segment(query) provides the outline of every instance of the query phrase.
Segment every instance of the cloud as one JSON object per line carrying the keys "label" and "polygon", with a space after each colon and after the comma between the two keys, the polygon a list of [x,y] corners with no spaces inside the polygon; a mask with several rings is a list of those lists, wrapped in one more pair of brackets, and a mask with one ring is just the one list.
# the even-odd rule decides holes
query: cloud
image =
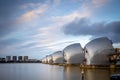
{"label": "cloud", "polygon": [[[49,17],[48,22],[51,24],[47,24],[47,26],[39,28],[36,32],[37,32],[33,37],[37,39],[38,41],[39,39],[38,44],[40,45],[35,45],[31,48],[35,48],[37,47],[41,48],[41,46],[44,46],[44,49],[46,46],[46,49],[50,50],[52,49],[53,51],[63,48],[59,46],[63,45],[62,44],[58,46],[51,46],[51,44],[53,44],[62,40],[65,40],[66,38],[66,36],[61,32],[61,28],[65,25],[68,24],[76,19],[78,19],[84,17],[89,17],[90,15],[90,13],[86,11],[82,11],[82,12],[78,10],[80,9],[76,9],[76,10],[69,14],[60,16],[55,16]],[[68,44],[67,42],[66,46]],[[64,46],[65,48],[65,45]]]}
{"label": "cloud", "polygon": [[92,2],[96,7],[100,7],[107,3],[109,0],[92,0]]}
{"label": "cloud", "polygon": [[11,33],[13,31],[15,31],[13,30],[17,28],[13,27],[13,25],[12,24],[7,22],[8,23],[1,23],[0,26],[0,37],[2,37],[6,35]]}
{"label": "cloud", "polygon": [[86,11],[87,12],[80,12],[76,10],[77,11],[75,11],[72,13],[67,15],[61,16],[54,16],[50,19],[53,21],[58,22],[63,22],[60,24],[65,24],[70,22],[76,19],[77,18],[78,19],[84,17],[89,17],[90,15],[90,13]]}
{"label": "cloud", "polygon": [[61,1],[62,0],[54,0],[54,5],[59,5]]}
{"label": "cloud", "polygon": [[[38,1],[36,2],[35,0],[34,2],[30,1],[25,1],[13,0],[12,2],[10,1],[0,0],[0,7],[1,5],[0,10],[0,37],[3,37],[8,35],[17,30],[30,28],[31,27],[36,25],[36,23],[34,23],[35,19],[37,18],[37,19],[41,17],[41,16],[45,14],[43,13],[47,11],[45,10],[47,10],[49,5],[49,1],[45,1],[41,2],[43,1],[38,2]],[[31,23],[26,23],[30,21],[31,21],[33,22]]]}
{"label": "cloud", "polygon": [[20,3],[16,0],[11,1],[7,0],[9,1],[1,0],[0,1],[0,20],[2,20],[0,23],[4,21],[5,20],[6,21],[7,20],[8,21],[11,17],[11,16],[15,15],[13,14],[16,10],[17,12],[17,10],[20,5],[21,4],[17,4]]}
{"label": "cloud", "polygon": [[23,6],[25,8],[32,7],[32,9],[26,12],[19,17],[17,21],[19,23],[27,22],[32,21],[37,18],[41,17],[45,12],[45,10],[46,12],[49,7],[49,5],[48,4],[44,4],[36,3],[38,4],[28,3],[30,4],[25,4],[27,5]]}
{"label": "cloud", "polygon": [[0,0],[0,37],[2,37],[14,31],[14,29],[16,29],[14,25],[14,22],[13,21],[15,17],[17,10],[18,12],[18,6],[19,8],[20,4],[18,4],[17,0],[9,1],[11,0],[6,1],[4,0]]}
{"label": "cloud", "polygon": [[18,39],[7,39],[5,40],[0,40],[0,51],[6,49],[6,48],[10,48],[18,43],[20,43],[22,41]]}
{"label": "cloud", "polygon": [[[96,6],[102,3],[100,2],[94,2],[93,4],[92,0],[72,0],[72,3],[70,0],[70,4],[68,1],[56,0],[35,0],[37,1],[25,0],[21,1],[21,0],[8,1],[2,0],[0,0],[0,4],[3,6],[1,7],[0,8],[0,38],[2,35],[2,38],[0,40],[0,55],[4,54],[5,55],[26,55],[30,56],[30,55],[39,57],[45,55],[45,54],[49,54],[57,50],[61,50],[69,44],[79,42],[84,45],[91,37],[89,34],[85,33],[81,35],[88,35],[87,37],[85,36],[80,37],[82,36],[77,37],[75,36],[70,36],[64,34],[77,35],[80,35],[79,30],[80,32],[79,28],[75,28],[78,29],[74,31],[74,27],[72,31],[67,27],[65,28],[67,29],[68,28],[68,31],[66,30],[64,29],[65,33],[61,32],[61,28],[70,24],[74,22],[74,20],[77,25],[80,22],[81,18],[89,18],[94,12],[94,7],[99,8]],[[90,26],[90,28],[93,24],[91,24],[90,24],[89,20],[85,19],[83,19],[81,23],[84,24],[81,26]],[[110,24],[108,23],[102,22],[98,24],[102,25]],[[91,35],[98,36],[102,34],[100,33],[99,35],[93,35],[96,33],[92,33],[91,31]],[[3,2],[1,4],[1,1],[3,1],[4,1],[4,5]],[[96,25],[99,23],[95,23],[94,25]],[[67,13],[65,10],[68,9]],[[91,28],[87,31],[91,30]],[[99,6],[100,7],[103,5]],[[65,7],[66,9],[64,10]],[[74,32],[77,31],[79,32]],[[80,39],[82,38],[83,40]],[[62,7],[61,5],[62,3]],[[18,28],[19,26],[19,30]]]}
{"label": "cloud", "polygon": [[77,9],[75,10],[71,13],[66,15],[60,16],[52,16],[52,18],[50,18],[50,20],[61,25],[65,25],[75,20],[76,19],[84,18],[84,17],[88,18],[91,17],[95,10],[99,9],[98,8],[97,6],[102,7],[103,5],[101,4],[105,4],[109,1],[107,0],[86,0],[82,1],[82,0],[81,1],[77,0],[72,0],[76,2],[81,2],[81,5],[77,7],[79,8],[75,8]]}
{"label": "cloud", "polygon": [[92,35],[94,37],[106,36],[112,40],[112,41],[117,43],[120,42],[120,36],[119,38],[120,32],[120,21],[106,22],[100,22],[94,23],[90,23],[90,20],[89,20],[85,18],[81,18],[83,19],[76,20],[63,27],[63,30],[66,35],[80,36],[81,35]]}

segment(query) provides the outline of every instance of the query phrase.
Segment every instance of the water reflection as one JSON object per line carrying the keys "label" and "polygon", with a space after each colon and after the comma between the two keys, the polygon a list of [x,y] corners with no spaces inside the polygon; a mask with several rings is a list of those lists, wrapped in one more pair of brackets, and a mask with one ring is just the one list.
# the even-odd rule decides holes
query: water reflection
{"label": "water reflection", "polygon": [[[0,64],[0,80],[83,80],[83,79],[86,80],[109,80],[109,76],[112,74],[116,73],[120,73],[120,69],[80,69],[78,65],[78,67],[76,66],[68,66],[66,67],[53,65],[43,64],[24,64],[20,63],[22,64]],[[82,79],[82,75],[81,72],[84,71],[84,75],[83,73],[84,78]]]}
{"label": "water reflection", "polygon": [[[111,74],[120,73],[120,69],[106,69],[108,68],[104,69],[81,69],[78,67],[69,66],[64,68],[65,72],[66,79],[64,80],[110,80],[110,76]],[[84,71],[83,77],[82,79],[82,75],[81,72]]]}
{"label": "water reflection", "polygon": [[58,66],[49,65],[45,64],[35,64],[37,63],[33,64],[24,64],[20,63],[22,64],[18,64],[14,63],[16,64],[0,64],[0,80],[64,80],[64,67]]}
{"label": "water reflection", "polygon": [[64,67],[65,76],[65,80],[81,80],[82,76],[81,75],[81,71],[79,67],[73,66],[66,66],[68,67]]}
{"label": "water reflection", "polygon": [[109,70],[105,69],[88,69],[87,71],[86,69],[84,76],[85,76],[85,80],[109,80],[109,75],[110,77]]}

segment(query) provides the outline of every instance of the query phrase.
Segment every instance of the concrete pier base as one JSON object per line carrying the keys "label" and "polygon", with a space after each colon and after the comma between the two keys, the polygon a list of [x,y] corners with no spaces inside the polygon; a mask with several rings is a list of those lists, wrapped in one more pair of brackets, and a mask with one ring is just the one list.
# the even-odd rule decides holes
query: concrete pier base
{"label": "concrete pier base", "polygon": [[110,68],[116,68],[116,65],[114,64],[110,64]]}
{"label": "concrete pier base", "polygon": [[79,66],[81,64],[65,64],[65,66]]}
{"label": "concrete pier base", "polygon": [[83,65],[81,66],[80,64],[80,68],[92,69],[99,68],[109,68],[109,65]]}
{"label": "concrete pier base", "polygon": [[[113,64],[107,65],[87,65],[75,64],[71,64],[59,63],[51,63],[48,65],[52,65],[65,66],[77,66],[81,68],[82,69],[95,69],[100,68],[98,69],[108,68],[112,69],[116,68],[120,68],[120,65]],[[47,63],[41,63],[44,64],[49,64]]]}

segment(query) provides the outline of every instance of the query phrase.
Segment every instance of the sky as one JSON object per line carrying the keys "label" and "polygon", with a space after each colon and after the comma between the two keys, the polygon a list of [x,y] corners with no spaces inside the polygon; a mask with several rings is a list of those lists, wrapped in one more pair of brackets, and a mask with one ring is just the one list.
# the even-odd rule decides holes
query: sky
{"label": "sky", "polygon": [[61,51],[67,46],[74,43],[80,43],[83,48],[87,43],[93,39],[100,37],[107,37],[111,40],[112,40],[114,48],[115,47],[120,47],[120,0],[0,0],[0,57],[9,56],[29,56],[29,58],[33,58],[40,59],[47,55],[51,54],[57,51]]}

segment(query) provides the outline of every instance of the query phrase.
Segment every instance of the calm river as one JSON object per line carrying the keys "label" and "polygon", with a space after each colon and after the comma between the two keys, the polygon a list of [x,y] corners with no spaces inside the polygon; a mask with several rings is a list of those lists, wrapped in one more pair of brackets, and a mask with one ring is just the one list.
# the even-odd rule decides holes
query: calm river
{"label": "calm river", "polygon": [[[52,65],[45,64],[35,63],[17,63],[13,64],[0,64],[0,80],[82,80],[81,72],[82,70],[78,67],[72,66],[67,67]],[[120,73],[120,70],[118,69],[115,70],[111,69],[113,70],[107,69],[85,69],[87,70],[83,70],[84,72],[84,80],[110,80],[109,77],[111,74],[116,73]]]}

